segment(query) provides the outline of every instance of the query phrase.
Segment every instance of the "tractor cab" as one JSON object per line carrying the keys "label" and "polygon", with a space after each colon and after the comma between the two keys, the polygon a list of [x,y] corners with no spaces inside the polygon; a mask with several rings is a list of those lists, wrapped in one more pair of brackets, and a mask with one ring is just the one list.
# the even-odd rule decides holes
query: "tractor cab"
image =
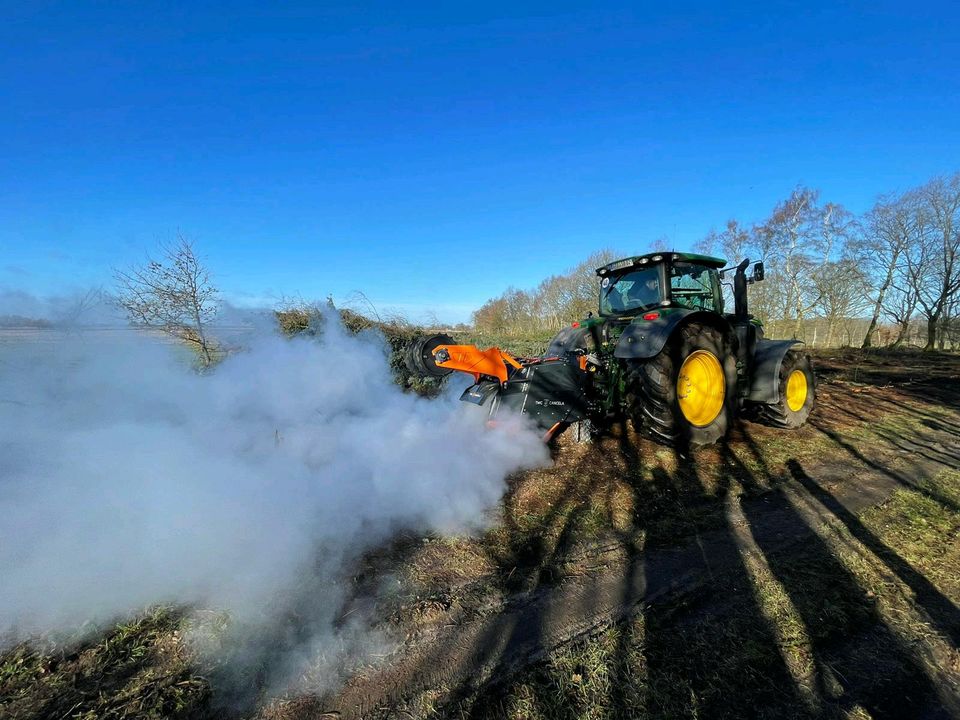
{"label": "tractor cab", "polygon": [[[692,253],[658,252],[618,260],[595,270],[600,279],[599,320],[590,326],[597,346],[611,346],[614,357],[626,360],[654,356],[665,347],[677,328],[689,322],[713,328],[729,339],[740,380],[737,391],[743,399],[751,396],[755,365],[765,362],[770,343],[763,344],[763,329],[748,312],[747,285],[763,279],[763,263],[746,260],[735,266],[725,267],[726,261],[720,258]],[[732,273],[733,312],[725,312],[722,279]],[[765,398],[772,394],[758,392],[753,397]],[[769,350],[778,352],[789,346],[783,345]],[[753,271],[748,276],[747,271],[752,263]]]}
{"label": "tractor cab", "polygon": [[723,298],[718,270],[726,263],[721,258],[687,253],[654,253],[618,260],[596,270],[600,280],[599,315],[605,318],[630,318],[648,312],[671,308],[723,313]]}

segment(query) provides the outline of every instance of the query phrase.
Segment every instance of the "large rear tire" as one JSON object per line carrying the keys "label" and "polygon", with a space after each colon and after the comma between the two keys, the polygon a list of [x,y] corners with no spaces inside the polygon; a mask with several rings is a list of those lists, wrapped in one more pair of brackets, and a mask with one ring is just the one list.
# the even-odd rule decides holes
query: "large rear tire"
{"label": "large rear tire", "polygon": [[777,403],[761,405],[759,409],[760,419],[767,424],[786,429],[795,429],[805,424],[815,404],[815,378],[808,354],[793,350],[789,350],[784,357],[779,372],[779,399]]}
{"label": "large rear tire", "polygon": [[678,446],[699,446],[713,443],[725,436],[734,417],[736,404],[736,362],[731,340],[716,328],[698,323],[690,323],[679,328],[661,352],[651,359],[627,361],[627,409],[636,430],[647,432],[659,441]]}

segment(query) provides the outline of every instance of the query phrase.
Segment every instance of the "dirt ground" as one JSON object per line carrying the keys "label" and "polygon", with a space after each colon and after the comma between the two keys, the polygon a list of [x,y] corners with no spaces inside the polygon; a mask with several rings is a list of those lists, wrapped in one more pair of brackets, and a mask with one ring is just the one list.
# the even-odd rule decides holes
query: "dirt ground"
{"label": "dirt ground", "polygon": [[601,718],[740,717],[937,718],[960,715],[960,355],[863,352],[849,350],[817,355],[818,406],[806,427],[792,433],[745,421],[721,445],[682,455],[621,429],[595,443],[577,443],[570,433],[557,442],[554,467],[515,476],[488,533],[470,538],[399,537],[357,568],[355,604],[368,606],[374,588],[380,633],[393,639],[395,650],[362,666],[333,694],[302,693],[234,711],[215,709],[216,675],[194,664],[180,639],[181,618],[176,610],[160,610],[77,647],[21,646],[0,658],[0,716],[19,718],[76,717],[208,717]]}

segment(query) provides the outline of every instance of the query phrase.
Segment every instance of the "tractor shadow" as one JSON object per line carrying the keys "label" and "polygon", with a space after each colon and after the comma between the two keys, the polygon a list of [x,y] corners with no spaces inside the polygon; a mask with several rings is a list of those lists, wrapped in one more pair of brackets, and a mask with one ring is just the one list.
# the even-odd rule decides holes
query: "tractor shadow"
{"label": "tractor shadow", "polygon": [[[660,603],[654,596],[641,605],[643,638],[623,633],[619,654],[625,658],[632,645],[641,645],[644,659],[643,705],[638,708],[622,701],[623,690],[636,680],[626,676],[618,677],[610,700],[616,717],[657,717],[746,717],[758,707],[780,707],[779,717],[790,717],[802,703],[787,666],[778,650],[775,629],[763,612],[754,592],[743,592],[752,582],[739,539],[725,507],[744,486],[754,493],[761,491],[750,472],[735,473],[724,463],[712,473],[697,462],[697,452],[684,447],[675,449],[677,470],[670,474],[662,468],[652,468],[654,484],[672,491],[682,505],[711,505],[717,511],[708,515],[693,514],[688,537],[698,554],[699,582]],[[646,523],[649,552],[637,559],[651,589],[670,582],[670,575],[677,573],[669,555],[655,550],[677,542],[677,538],[655,523]],[[750,679],[751,667],[763,667],[764,682],[756,683]]]}

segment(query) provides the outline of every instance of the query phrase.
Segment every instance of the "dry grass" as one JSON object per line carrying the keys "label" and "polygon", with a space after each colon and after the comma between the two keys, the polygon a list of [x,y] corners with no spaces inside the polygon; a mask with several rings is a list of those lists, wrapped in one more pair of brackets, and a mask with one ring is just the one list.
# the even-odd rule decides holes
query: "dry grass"
{"label": "dry grass", "polygon": [[[818,540],[799,552],[765,558],[747,555],[746,572],[664,606],[644,609],[632,619],[593,638],[559,649],[537,667],[481,695],[444,710],[451,717],[523,719],[689,717],[834,717],[921,716],[924,708],[960,678],[960,654],[930,616],[927,603],[890,567],[890,559],[876,553],[880,543],[891,548],[951,603],[960,603],[960,514],[916,490],[900,490],[884,505],[867,511],[857,520],[877,541],[872,549],[859,542],[844,524],[819,528]],[[944,472],[922,488],[960,501],[960,472]]]}
{"label": "dry grass", "polygon": [[[417,698],[421,715],[481,718],[808,717],[885,717],[908,700],[920,708],[960,673],[947,603],[960,604],[960,474],[947,472],[920,486],[901,489],[882,506],[817,527],[816,540],[788,553],[746,543],[738,571],[659,606],[643,608],[631,619],[592,638],[561,647],[539,665],[479,695],[445,704],[439,691]],[[810,426],[790,434],[746,422],[726,443],[685,459],[622,428],[598,443],[578,445],[562,437],[555,467],[514,476],[492,528],[478,538],[404,538],[370,556],[358,576],[375,587],[377,577],[396,576],[399,588],[388,606],[392,623],[414,628],[434,622],[454,606],[467,615],[515,592],[555,585],[600,561],[730,528],[729,507],[741,498],[780,497],[795,466],[876,467],[905,473],[922,453],[944,458],[944,448],[915,445],[929,433],[960,433],[960,416],[949,392],[960,361],[923,357],[849,354],[821,356],[820,408]],[[0,716],[13,718],[210,717],[210,686],[180,641],[181,617],[173,610],[159,610],[82,642],[46,644],[41,638],[0,655]]]}

